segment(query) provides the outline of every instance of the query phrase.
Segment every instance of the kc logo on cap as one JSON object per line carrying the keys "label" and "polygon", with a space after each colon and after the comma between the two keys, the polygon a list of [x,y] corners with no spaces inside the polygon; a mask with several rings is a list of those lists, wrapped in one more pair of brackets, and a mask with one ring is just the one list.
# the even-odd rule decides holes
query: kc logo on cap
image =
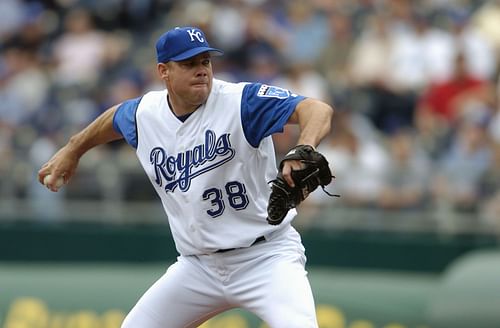
{"label": "kc logo on cap", "polygon": [[164,63],[170,61],[180,61],[185,60],[204,52],[214,52],[219,54],[223,54],[223,51],[210,47],[202,30],[195,27],[177,27],[170,30],[163,34],[156,42],[157,60],[160,63]]}
{"label": "kc logo on cap", "polygon": [[202,30],[194,29],[188,29],[187,31],[190,37],[191,37],[191,41],[195,41],[194,38],[195,38],[200,42],[205,42],[205,40],[202,32],[200,31]]}

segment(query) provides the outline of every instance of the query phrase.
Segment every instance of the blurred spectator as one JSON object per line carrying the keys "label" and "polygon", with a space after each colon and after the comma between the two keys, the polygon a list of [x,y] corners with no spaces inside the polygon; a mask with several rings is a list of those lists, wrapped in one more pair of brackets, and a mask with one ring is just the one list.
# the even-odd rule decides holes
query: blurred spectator
{"label": "blurred spectator", "polygon": [[318,61],[317,69],[326,79],[329,85],[329,92],[336,96],[346,92],[350,87],[350,79],[348,67],[349,55],[354,42],[353,28],[350,17],[345,13],[338,11],[329,13],[328,20],[330,31],[330,38],[322,51]]}
{"label": "blurred spectator", "polygon": [[385,151],[381,145],[376,139],[361,139],[352,129],[352,125],[351,117],[347,116],[346,121],[337,125],[333,134],[332,134],[324,140],[318,149],[324,154],[330,164],[333,174],[337,176],[335,180],[335,192],[341,195],[339,201],[348,206],[361,207],[376,207],[378,195],[382,191],[383,185],[383,177],[388,167],[388,157]]}
{"label": "blurred spectator", "polygon": [[492,115],[491,122],[490,120],[489,132],[492,137],[496,142],[500,142],[500,73],[499,73],[497,78],[496,95],[496,110]]}
{"label": "blurred spectator", "polygon": [[[427,81],[428,77],[428,73],[427,66],[428,64],[426,55],[432,54],[427,52],[426,45],[427,37],[432,37],[432,31],[426,31],[425,19],[421,16],[417,18],[402,16],[397,23],[398,29],[392,29],[389,38],[389,49],[386,59],[390,68],[387,75],[384,78],[386,86],[397,93],[416,91],[421,89]],[[417,32],[414,25],[417,25]]]}
{"label": "blurred spectator", "polygon": [[447,142],[446,139],[452,131],[466,115],[474,115],[473,111],[480,111],[476,114],[485,115],[489,111],[494,101],[492,85],[489,81],[479,79],[474,77],[468,72],[463,54],[459,53],[455,60],[455,68],[453,76],[448,80],[441,83],[433,83],[429,87],[423,94],[419,100],[416,111],[415,124],[418,130],[424,146],[434,158],[438,155]]}
{"label": "blurred spectator", "polygon": [[452,132],[453,132],[447,123],[442,119],[431,113],[424,111],[417,111],[415,126],[417,131],[416,139],[420,147],[422,147],[430,158],[435,161],[440,157],[442,153],[449,145]]}
{"label": "blurred spectator", "polygon": [[366,98],[364,106],[360,109],[371,119],[373,123],[381,132],[389,134],[401,128],[408,127],[412,125],[415,98],[413,91],[402,85],[396,84],[392,79],[394,72],[390,59],[393,52],[393,43],[394,39],[390,32],[387,17],[381,14],[373,14],[369,19],[364,27],[361,35],[355,42],[350,55],[350,74],[352,78],[356,98]]}
{"label": "blurred spectator", "polygon": [[315,71],[311,65],[305,62],[294,62],[285,67],[284,74],[270,82],[274,84],[289,90],[294,93],[301,94],[305,96],[319,99],[324,101],[328,101],[329,95],[327,82],[319,72]]}
{"label": "blurred spectator", "polygon": [[24,18],[24,9],[23,5],[20,1],[16,0],[2,0],[0,3],[0,44],[5,39],[6,39],[12,34],[16,33],[17,29],[18,29],[22,26]]}
{"label": "blurred spectator", "polygon": [[490,80],[495,77],[498,56],[495,52],[494,46],[489,39],[484,36],[473,24],[469,24],[471,13],[463,8],[459,10],[453,10],[450,12],[452,27],[452,31],[455,35],[458,50],[463,52],[466,67],[469,74],[477,79]]}
{"label": "blurred spectator", "polygon": [[487,38],[492,45],[496,51],[497,57],[500,56],[500,33],[497,32],[500,30],[500,1],[496,0],[486,0],[482,5],[476,12],[472,14],[472,18],[471,18],[473,25],[477,27],[478,31]]}
{"label": "blurred spectator", "polygon": [[62,86],[82,85],[96,83],[99,76],[99,71],[102,67],[104,63],[106,45],[106,41],[101,31],[95,29],[93,23],[92,16],[86,9],[72,9],[64,19],[64,33],[55,41],[54,50],[54,57],[56,61],[56,65],[55,78],[56,82]]}
{"label": "blurred spectator", "polygon": [[[420,69],[421,72],[413,71],[412,87],[417,91],[420,91],[430,83],[435,83],[444,81],[450,78],[454,69],[454,58],[457,46],[453,35],[447,31],[433,26],[430,13],[422,13],[416,12],[412,20],[414,32],[414,40],[406,40],[414,42],[415,54],[415,60],[417,64],[413,69]],[[401,81],[405,79],[405,75],[402,71],[397,80]],[[400,46],[406,46],[412,49],[412,46],[407,44],[400,44]],[[407,66],[413,63],[406,60]]]}
{"label": "blurred spectator", "polygon": [[249,50],[248,56],[246,64],[247,69],[244,73],[247,81],[261,81],[262,83],[273,84],[275,80],[280,78],[281,68],[278,59],[277,54],[269,50],[263,45],[254,44]]}
{"label": "blurred spectator", "polygon": [[35,53],[29,49],[12,46],[4,50],[3,57],[5,68],[4,76],[0,76],[0,126],[7,126],[13,129],[20,125],[28,123],[29,119],[38,111],[41,110],[49,95],[50,87],[50,80],[46,73],[42,68]]}
{"label": "blurred spectator", "polygon": [[[148,23],[154,18],[155,14],[162,11],[158,9],[168,9],[168,5],[163,8],[159,8],[160,4],[167,5],[171,1],[141,0],[115,0],[111,1],[83,1],[95,15],[105,26],[129,28],[131,27],[136,28]],[[68,1],[56,1],[59,3],[68,3]]]}
{"label": "blurred spectator", "polygon": [[318,12],[315,7],[305,0],[292,0],[286,2],[287,17],[286,28],[288,34],[285,39],[286,43],[283,49],[283,55],[289,62],[313,62],[317,60],[329,37],[327,33],[328,29],[327,22],[324,13]]}
{"label": "blurred spectator", "polygon": [[12,131],[2,128],[0,128],[0,158],[3,158],[0,162],[0,177],[2,177],[0,180],[0,198],[4,199],[8,199],[13,198],[14,194],[15,187],[13,183],[12,179],[10,179],[13,167],[16,160],[14,151],[11,146]]}
{"label": "blurred spectator", "polygon": [[239,73],[247,76],[246,80],[251,81],[262,81],[268,84],[280,74],[281,66],[280,50],[284,45],[284,31],[275,21],[273,17],[262,8],[251,8],[248,12],[244,43],[235,51],[230,54],[236,63],[246,69],[239,71]]}
{"label": "blurred spectator", "polygon": [[381,14],[373,14],[367,18],[359,37],[354,42],[353,48],[349,54],[349,65],[350,75],[352,79],[353,87],[360,87],[372,85],[383,84],[385,77],[389,75],[390,68],[387,61],[390,43],[388,29],[386,22],[386,18]]}
{"label": "blurred spectator", "polygon": [[479,182],[479,189],[481,198],[480,201],[481,210],[480,214],[482,219],[487,223],[494,226],[500,233],[500,142],[495,142],[492,147],[492,159],[486,171],[482,175]]}
{"label": "blurred spectator", "polygon": [[49,14],[43,10],[43,6],[37,2],[28,2],[23,4],[22,11],[22,23],[15,33],[7,35],[5,42],[0,42],[1,47],[9,48],[11,46],[25,49],[30,51],[42,60],[42,52],[47,44],[47,36],[54,31],[56,23],[54,24],[55,19],[51,19]]}
{"label": "blurred spectator", "polygon": [[[212,9],[211,30],[215,44],[216,44],[226,51],[230,52],[242,46],[242,45],[245,40],[245,32],[248,18],[248,14],[246,7],[242,7],[237,1],[229,1],[222,6],[216,6]],[[203,12],[208,14],[210,12],[210,8],[205,8]],[[192,14],[199,17],[204,15],[199,15],[195,9]],[[232,28],[228,28],[229,25]]]}
{"label": "blurred spectator", "polygon": [[449,150],[445,151],[440,161],[431,187],[434,198],[438,205],[443,204],[449,206],[453,209],[459,211],[476,211],[479,198],[479,182],[481,177],[487,169],[490,164],[491,158],[491,150],[489,146],[484,117],[463,120],[458,128],[456,137],[453,139],[452,144]]}
{"label": "blurred spectator", "polygon": [[396,34],[405,33],[410,30],[410,22],[412,18],[414,12],[414,8],[415,2],[410,0],[389,0],[384,3],[385,7],[384,9],[387,13],[391,30]]}
{"label": "blurred spectator", "polygon": [[116,80],[112,85],[108,87],[107,92],[109,96],[106,100],[106,104],[101,107],[105,108],[109,108],[113,104],[117,104],[129,99],[138,98],[141,94],[142,86],[142,82],[140,78],[134,74],[130,74],[121,77]]}
{"label": "blurred spectator", "polygon": [[390,160],[386,169],[383,175],[383,184],[378,201],[378,206],[385,209],[394,210],[419,209],[423,208],[426,198],[430,172],[430,162],[426,155],[418,146],[415,142],[413,132],[406,130],[401,130],[388,137],[387,141],[389,148]]}

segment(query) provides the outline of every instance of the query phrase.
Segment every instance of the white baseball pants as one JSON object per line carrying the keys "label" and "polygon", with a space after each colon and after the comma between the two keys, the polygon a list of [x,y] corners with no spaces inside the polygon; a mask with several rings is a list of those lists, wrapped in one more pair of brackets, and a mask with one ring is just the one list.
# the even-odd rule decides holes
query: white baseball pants
{"label": "white baseball pants", "polygon": [[245,309],[255,314],[263,320],[272,328],[318,328],[314,302],[305,267],[304,249],[299,235],[292,226],[275,236],[247,248],[242,248],[227,252],[195,256],[179,256],[177,262],[170,266],[164,275],[149,288],[129,313],[122,324],[122,328],[177,328],[196,327],[217,314],[235,307]]}

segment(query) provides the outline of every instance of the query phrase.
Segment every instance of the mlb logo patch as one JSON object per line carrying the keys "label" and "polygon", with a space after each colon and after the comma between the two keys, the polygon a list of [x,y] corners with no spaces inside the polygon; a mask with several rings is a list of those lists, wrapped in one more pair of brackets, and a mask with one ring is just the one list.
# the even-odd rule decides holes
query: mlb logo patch
{"label": "mlb logo patch", "polygon": [[263,84],[260,88],[258,92],[257,96],[262,97],[276,98],[283,99],[287,98],[291,95],[289,90],[274,86],[265,85]]}

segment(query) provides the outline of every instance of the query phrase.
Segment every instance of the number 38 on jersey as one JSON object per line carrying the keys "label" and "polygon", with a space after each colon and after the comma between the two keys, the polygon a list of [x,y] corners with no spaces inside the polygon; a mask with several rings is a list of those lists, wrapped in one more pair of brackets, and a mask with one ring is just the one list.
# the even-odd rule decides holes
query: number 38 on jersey
{"label": "number 38 on jersey", "polygon": [[223,214],[226,208],[226,204],[237,211],[245,209],[248,205],[249,201],[244,184],[237,181],[230,181],[224,185],[224,189],[212,187],[205,190],[202,195],[202,200],[210,202],[211,207],[205,212],[213,218],[215,218]]}

